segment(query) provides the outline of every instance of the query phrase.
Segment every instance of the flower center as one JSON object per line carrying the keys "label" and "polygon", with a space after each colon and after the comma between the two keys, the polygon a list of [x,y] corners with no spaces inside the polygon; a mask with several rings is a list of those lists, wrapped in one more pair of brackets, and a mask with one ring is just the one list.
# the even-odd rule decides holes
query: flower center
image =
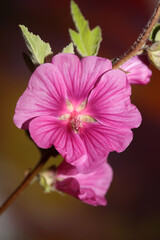
{"label": "flower center", "polygon": [[70,115],[70,120],[71,126],[74,132],[77,133],[79,132],[79,130],[82,126],[80,116],[79,116],[77,111],[73,111]]}
{"label": "flower center", "polygon": [[79,133],[80,129],[83,127],[82,123],[92,123],[97,121],[92,117],[91,116],[82,114],[82,110],[86,107],[86,101],[82,102],[79,106],[74,107],[74,106],[68,99],[66,102],[67,108],[69,111],[69,112],[60,116],[59,119],[64,121],[68,121],[72,129],[76,134]]}

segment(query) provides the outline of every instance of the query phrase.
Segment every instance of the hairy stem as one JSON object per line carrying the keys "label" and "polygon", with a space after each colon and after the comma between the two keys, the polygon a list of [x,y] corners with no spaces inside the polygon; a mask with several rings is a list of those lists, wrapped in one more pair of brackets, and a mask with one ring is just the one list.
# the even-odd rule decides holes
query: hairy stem
{"label": "hairy stem", "polygon": [[36,166],[35,167],[22,182],[17,188],[9,197],[4,203],[1,207],[0,210],[0,215],[6,210],[19,195],[30,183],[33,179],[39,172],[42,169],[45,164],[49,159],[52,154],[50,150],[47,151],[42,155],[40,160]]}
{"label": "hairy stem", "polygon": [[142,48],[148,39],[149,36],[154,26],[157,22],[160,17],[160,1],[158,1],[158,4],[153,13],[153,14],[145,27],[143,31],[139,36],[137,40],[125,54],[124,52],[124,55],[116,59],[115,60],[113,63],[113,69],[118,68],[124,63],[132,57],[136,55]]}

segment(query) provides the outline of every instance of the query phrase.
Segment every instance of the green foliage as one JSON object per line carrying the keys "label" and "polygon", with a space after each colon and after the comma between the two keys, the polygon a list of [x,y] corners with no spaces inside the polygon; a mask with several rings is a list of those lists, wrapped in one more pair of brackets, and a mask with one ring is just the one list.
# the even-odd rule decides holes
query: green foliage
{"label": "green foliage", "polygon": [[19,25],[19,26],[21,29],[26,45],[30,53],[31,61],[32,59],[33,64],[37,65],[45,63],[44,62],[46,57],[52,54],[51,48],[49,44],[50,43],[46,43],[43,41],[41,39],[38,35],[35,35],[27,30],[29,29],[23,25]]}
{"label": "green foliage", "polygon": [[158,22],[154,27],[149,38],[150,41],[152,41],[156,42],[160,41],[160,25]]}
{"label": "green foliage", "polygon": [[64,48],[63,49],[62,53],[73,53],[74,55],[74,49],[72,41],[71,43]]}
{"label": "green foliage", "polygon": [[100,45],[101,40],[102,42],[102,37],[101,28],[98,26],[91,30],[90,29],[88,21],[85,19],[80,10],[77,4],[73,1],[71,1],[71,11],[72,17],[76,27],[77,32],[71,29],[69,29],[69,32],[72,40],[74,44],[77,48],[77,50],[82,57],[86,56],[97,55]]}

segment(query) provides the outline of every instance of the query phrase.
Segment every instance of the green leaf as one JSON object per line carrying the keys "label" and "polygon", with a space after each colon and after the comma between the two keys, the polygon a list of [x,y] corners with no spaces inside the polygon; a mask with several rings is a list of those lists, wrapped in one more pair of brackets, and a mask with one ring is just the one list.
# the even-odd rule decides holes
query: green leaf
{"label": "green leaf", "polygon": [[71,29],[69,29],[69,32],[72,40],[74,44],[77,48],[77,50],[82,57],[86,56],[97,55],[100,45],[101,40],[102,42],[102,37],[101,28],[98,26],[91,30],[90,29],[88,21],[85,19],[80,10],[77,4],[73,1],[71,1],[71,12],[76,28],[77,32]]}
{"label": "green leaf", "polygon": [[63,49],[62,53],[73,53],[74,55],[74,49],[72,41],[69,45],[64,48]]}
{"label": "green leaf", "polygon": [[154,27],[150,35],[149,40],[151,41],[156,42],[160,41],[160,25],[158,22]]}
{"label": "green leaf", "polygon": [[23,25],[19,25],[19,26],[21,29],[26,45],[31,55],[32,56],[30,56],[33,63],[33,64],[37,65],[45,63],[44,62],[46,57],[52,54],[51,48],[49,44],[50,43],[46,43],[43,41],[41,39],[38,35],[34,35],[33,33],[28,31],[28,28]]}

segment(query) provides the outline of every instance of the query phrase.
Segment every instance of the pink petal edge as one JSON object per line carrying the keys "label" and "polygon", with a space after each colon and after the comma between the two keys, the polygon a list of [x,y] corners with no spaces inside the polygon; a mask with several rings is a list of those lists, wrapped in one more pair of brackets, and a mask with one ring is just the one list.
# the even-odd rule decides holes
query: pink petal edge
{"label": "pink petal edge", "polygon": [[22,126],[26,121],[30,120],[35,117],[47,115],[50,116],[59,117],[63,113],[66,108],[65,100],[66,92],[66,88],[61,73],[53,64],[47,63],[41,65],[35,70],[30,79],[28,86],[25,91],[19,99],[16,106],[14,118],[14,122],[17,127],[20,128],[28,128],[28,125],[25,127]]}
{"label": "pink petal edge", "polygon": [[147,84],[150,80],[152,73],[148,66],[149,65],[149,61],[148,61],[146,56],[140,55],[142,56],[135,56],[130,59],[121,66],[119,67],[123,70],[129,73],[126,74],[129,83],[132,84],[143,84],[141,85]]}

